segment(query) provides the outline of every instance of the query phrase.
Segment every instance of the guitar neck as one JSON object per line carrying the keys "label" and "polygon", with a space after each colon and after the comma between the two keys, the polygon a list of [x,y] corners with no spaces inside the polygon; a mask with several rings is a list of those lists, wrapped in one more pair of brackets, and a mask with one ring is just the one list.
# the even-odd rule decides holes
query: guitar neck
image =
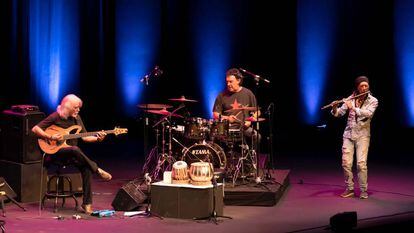
{"label": "guitar neck", "polygon": [[106,130],[102,131],[88,132],[83,133],[73,134],[64,135],[63,138],[64,140],[71,139],[81,138],[84,137],[93,136],[97,135],[98,132],[105,132],[107,134],[111,134],[115,132],[115,130]]}

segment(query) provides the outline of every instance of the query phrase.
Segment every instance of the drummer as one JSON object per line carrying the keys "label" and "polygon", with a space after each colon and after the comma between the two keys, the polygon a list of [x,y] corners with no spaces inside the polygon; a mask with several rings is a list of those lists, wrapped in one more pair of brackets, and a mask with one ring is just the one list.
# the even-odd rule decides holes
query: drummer
{"label": "drummer", "polygon": [[[243,128],[244,135],[247,141],[256,140],[257,132],[252,128],[251,121],[246,121],[247,118],[252,119],[250,113],[255,120],[257,117],[256,109],[257,105],[256,98],[252,91],[247,88],[242,86],[243,77],[240,71],[235,68],[231,68],[226,73],[226,89],[217,96],[213,108],[213,116],[215,120],[228,120],[229,124],[229,128],[235,130]],[[254,141],[254,145],[256,145],[256,141]],[[259,139],[260,141],[260,134]]]}

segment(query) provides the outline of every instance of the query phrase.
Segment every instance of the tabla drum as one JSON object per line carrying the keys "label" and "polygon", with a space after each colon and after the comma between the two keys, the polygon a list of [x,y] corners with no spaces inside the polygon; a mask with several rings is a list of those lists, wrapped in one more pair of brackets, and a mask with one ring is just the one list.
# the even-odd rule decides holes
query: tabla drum
{"label": "tabla drum", "polygon": [[228,137],[229,125],[229,121],[227,120],[217,120],[215,119],[210,121],[210,139],[214,141],[215,139],[222,140],[226,139]]}
{"label": "tabla drum", "polygon": [[188,167],[186,162],[184,161],[178,161],[173,164],[172,173],[172,183],[174,184],[178,184],[189,183]]}
{"label": "tabla drum", "polygon": [[210,185],[212,184],[211,180],[213,177],[214,170],[212,164],[207,162],[196,162],[191,164],[189,174],[190,172],[191,184],[196,185],[201,185],[199,186],[206,185]]}
{"label": "tabla drum", "polygon": [[181,159],[182,161],[186,161],[189,165],[195,162],[208,162],[212,163],[215,169],[225,169],[226,165],[226,155],[224,151],[218,144],[211,142],[204,142],[202,143],[196,143],[189,147],[183,150],[183,155]]}
{"label": "tabla drum", "polygon": [[208,121],[205,119],[197,117],[192,117],[194,118],[190,118],[185,121],[185,137],[189,139],[199,140],[203,140],[207,137],[209,129]]}

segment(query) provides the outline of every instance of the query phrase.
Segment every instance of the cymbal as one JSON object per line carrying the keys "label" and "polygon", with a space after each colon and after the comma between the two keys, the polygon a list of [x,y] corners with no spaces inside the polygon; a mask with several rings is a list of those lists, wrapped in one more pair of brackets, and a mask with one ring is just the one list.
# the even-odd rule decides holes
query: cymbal
{"label": "cymbal", "polygon": [[166,108],[164,109],[171,108],[174,106],[164,104],[140,104],[136,106],[143,109],[161,109]]}
{"label": "cymbal", "polygon": [[257,110],[257,107],[241,107],[237,108],[233,108],[228,110],[223,111],[225,112],[229,112],[240,111],[245,110],[249,111],[253,111]]}
{"label": "cymbal", "polygon": [[267,120],[264,118],[259,118],[257,119],[253,117],[249,117],[244,120],[246,121],[255,122],[259,122]]}
{"label": "cymbal", "polygon": [[186,99],[185,96],[181,96],[180,98],[174,98],[168,99],[172,101],[185,102],[199,102],[196,100]]}
{"label": "cymbal", "polygon": [[184,117],[178,114],[172,113],[165,109],[160,109],[162,110],[145,110],[143,111],[151,113],[165,116],[169,116],[182,118]]}

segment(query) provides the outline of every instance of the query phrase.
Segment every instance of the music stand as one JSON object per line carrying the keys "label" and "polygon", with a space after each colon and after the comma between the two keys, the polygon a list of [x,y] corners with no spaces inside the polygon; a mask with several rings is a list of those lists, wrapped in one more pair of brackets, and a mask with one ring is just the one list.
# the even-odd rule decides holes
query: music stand
{"label": "music stand", "polygon": [[4,200],[8,200],[10,201],[19,207],[24,211],[26,211],[26,209],[19,204],[15,199],[11,197],[4,191],[0,191],[1,206],[3,217],[7,216],[5,214],[5,209]]}

